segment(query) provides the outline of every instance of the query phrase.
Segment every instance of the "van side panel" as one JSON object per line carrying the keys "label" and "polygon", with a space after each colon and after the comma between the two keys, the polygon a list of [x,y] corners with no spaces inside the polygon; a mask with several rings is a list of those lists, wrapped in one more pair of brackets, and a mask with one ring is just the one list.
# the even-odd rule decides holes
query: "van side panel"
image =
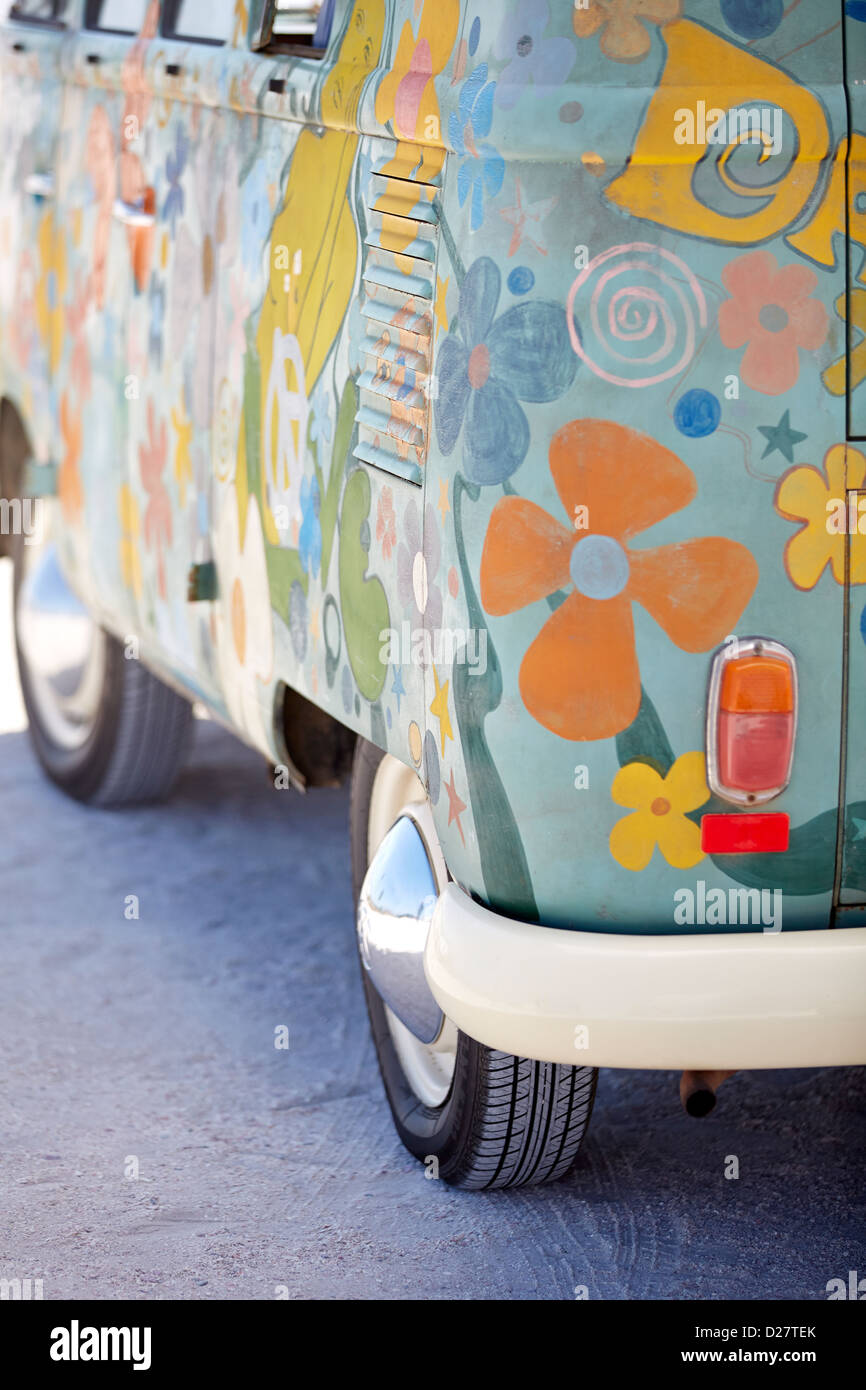
{"label": "van side panel", "polygon": [[65,33],[56,27],[8,20],[0,27],[0,243],[0,397],[7,397],[28,425],[33,459],[48,464],[55,458],[57,421],[53,382],[65,330],[63,298],[66,287],[63,239],[57,226],[50,179],[56,165],[62,101],[61,65]]}
{"label": "van side panel", "polygon": [[[390,71],[392,35],[385,0],[359,6],[344,0],[336,8],[330,45],[324,59],[250,52],[242,27],[225,48],[163,39],[153,3],[137,36],[82,33],[68,39],[61,187],[64,321],[57,370],[64,425],[55,455],[60,464],[64,562],[71,581],[107,626],[152,666],[203,702],[276,763],[286,758],[277,712],[286,683],[366,737],[420,763],[423,737],[423,672],[401,627],[423,584],[416,562],[425,542],[419,448],[407,428],[425,420],[436,242],[430,199],[441,179],[442,149],[394,167],[397,187],[417,185],[425,206],[411,219],[412,200],[386,213],[378,207],[400,145],[374,112],[377,89]],[[152,210],[151,228],[127,228],[117,218],[117,200]],[[250,31],[261,21],[260,5],[250,14]]]}
{"label": "van side panel", "polygon": [[[127,145],[140,151],[146,134],[140,129],[133,141],[123,138],[129,102],[124,87],[124,68],[133,52],[143,53],[147,42],[119,34],[72,30],[64,44],[61,132],[55,176],[60,274],[57,281],[63,328],[54,381],[59,426],[55,457],[58,468],[58,501],[63,524],[57,535],[60,558],[81,599],[123,639],[142,633],[142,611],[152,610],[137,553],[144,515],[132,495],[130,468],[132,409],[151,393],[132,333],[133,314],[146,310],[152,300],[135,285],[130,240],[114,211],[121,194],[121,160]],[[147,531],[154,544],[158,534],[150,522]]]}

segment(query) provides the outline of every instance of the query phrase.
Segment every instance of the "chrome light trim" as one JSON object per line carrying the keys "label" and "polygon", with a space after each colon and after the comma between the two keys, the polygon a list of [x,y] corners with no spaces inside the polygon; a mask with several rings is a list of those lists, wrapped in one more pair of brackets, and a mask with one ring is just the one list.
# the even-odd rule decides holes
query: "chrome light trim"
{"label": "chrome light trim", "polygon": [[[714,656],[710,670],[706,717],[706,749],[707,781],[710,791],[720,798],[737,805],[749,807],[765,804],[782,793],[790,783],[797,735],[799,706],[797,662],[793,652],[786,646],[772,639],[760,636],[740,638],[731,636]],[[718,722],[720,694],[724,668],[728,661],[740,658],[747,655],[767,655],[783,659],[789,664],[792,674],[793,696],[793,733],[790,756],[784,780],[779,786],[757,792],[745,792],[727,787],[720,781],[718,751]]]}

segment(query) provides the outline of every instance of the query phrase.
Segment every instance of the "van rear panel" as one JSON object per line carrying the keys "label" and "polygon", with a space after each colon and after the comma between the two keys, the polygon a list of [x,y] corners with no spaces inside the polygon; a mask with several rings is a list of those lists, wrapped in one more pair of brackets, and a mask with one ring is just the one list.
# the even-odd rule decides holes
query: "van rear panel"
{"label": "van rear panel", "polygon": [[[486,642],[486,670],[457,665],[429,672],[427,699],[435,711],[426,756],[442,794],[435,808],[447,858],[457,880],[494,906],[551,924],[630,933],[803,929],[830,925],[839,891],[838,835],[847,539],[827,531],[827,504],[846,488],[846,163],[848,130],[841,8],[835,25],[815,6],[798,6],[760,23],[750,8],[688,3],[668,23],[634,19],[627,34],[606,21],[604,7],[558,8],[528,36],[534,43],[573,46],[568,76],[555,82],[556,48],[547,50],[550,78],[542,98],[501,65],[507,27],[485,22],[464,78],[446,96],[451,144],[443,185],[439,280],[448,285],[448,328],[437,336],[437,384],[427,486],[435,501],[445,487],[451,510],[442,523],[443,564],[459,578],[456,597],[445,596],[444,626],[480,630]],[[707,686],[712,656],[728,639],[757,635],[782,643],[796,655],[799,680],[799,730],[790,785],[761,810],[788,818],[789,848],[733,854],[702,850],[702,818],[751,812],[709,792],[704,758]],[[439,719],[444,678],[450,678],[449,729]],[[545,306],[565,307],[564,325]]]}

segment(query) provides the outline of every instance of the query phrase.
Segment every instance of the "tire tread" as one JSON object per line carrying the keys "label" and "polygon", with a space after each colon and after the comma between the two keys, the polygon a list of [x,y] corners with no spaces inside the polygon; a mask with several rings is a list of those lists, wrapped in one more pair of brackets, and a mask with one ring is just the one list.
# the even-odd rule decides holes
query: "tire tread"
{"label": "tire tread", "polygon": [[[479,1080],[466,1143],[455,1171],[443,1174],[452,1184],[471,1189],[513,1187],[553,1181],[563,1176],[573,1164],[587,1128],[594,1098],[597,1072],[593,1067],[570,1067],[517,1057],[476,1044],[479,1049]],[[501,1101],[493,1100],[505,1085],[512,1095],[505,1114]]]}
{"label": "tire tread", "polygon": [[91,804],[105,807],[158,801],[168,795],[182,765],[192,725],[192,707],[187,701],[153,675],[138,660],[125,663],[124,680],[114,747],[102,781],[91,797]]}

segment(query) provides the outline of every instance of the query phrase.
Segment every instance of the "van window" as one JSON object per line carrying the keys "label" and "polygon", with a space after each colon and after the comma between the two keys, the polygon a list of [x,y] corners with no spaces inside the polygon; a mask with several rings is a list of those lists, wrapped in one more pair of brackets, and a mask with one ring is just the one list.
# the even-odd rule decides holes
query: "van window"
{"label": "van window", "polygon": [[44,23],[58,25],[62,24],[67,5],[67,0],[14,0],[8,12],[11,19],[26,21],[36,23]]}
{"label": "van window", "polygon": [[141,31],[147,7],[147,0],[86,0],[84,28],[125,35],[137,35]]}
{"label": "van window", "polygon": [[334,16],[335,0],[321,0],[317,3],[301,0],[266,0],[260,33],[252,38],[252,47],[280,52],[297,52],[307,57],[320,58],[324,56],[329,40]]}
{"label": "van window", "polygon": [[167,0],[164,6],[162,34],[167,37],[213,44],[225,44],[230,37],[234,26],[235,0]]}

